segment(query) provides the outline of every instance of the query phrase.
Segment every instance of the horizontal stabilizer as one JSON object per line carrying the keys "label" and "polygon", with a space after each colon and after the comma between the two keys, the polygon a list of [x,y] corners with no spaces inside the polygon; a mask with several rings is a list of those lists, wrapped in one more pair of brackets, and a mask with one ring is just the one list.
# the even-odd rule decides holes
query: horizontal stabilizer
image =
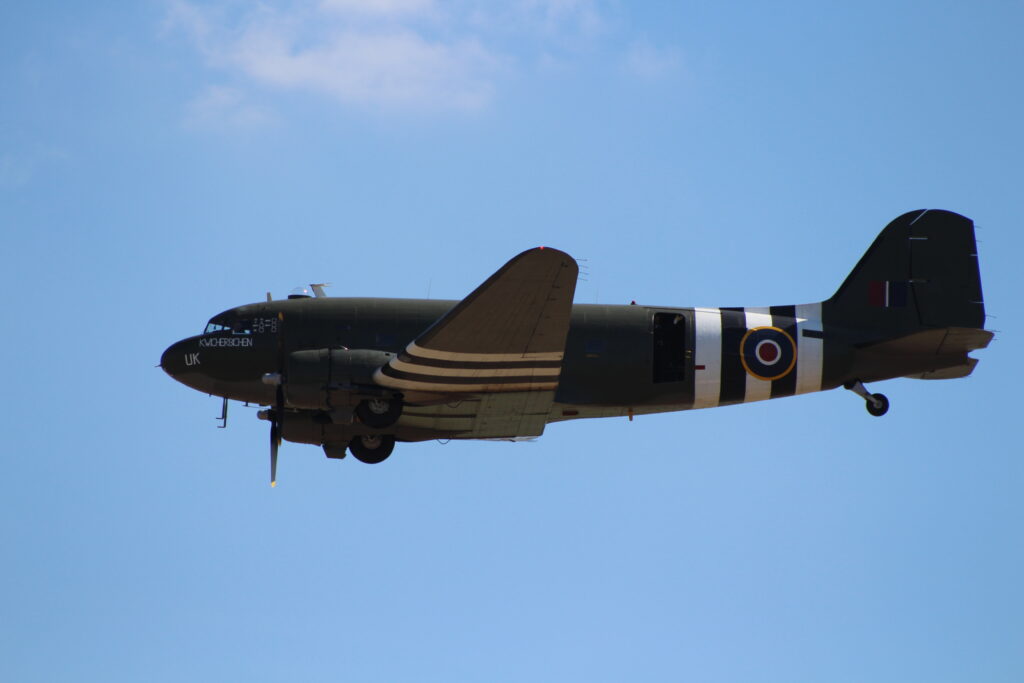
{"label": "horizontal stabilizer", "polygon": [[978,362],[978,359],[971,358],[967,358],[967,362],[963,364],[955,366],[922,373],[914,375],[908,375],[907,378],[918,379],[932,380],[941,379],[953,379],[965,377],[971,374]]}
{"label": "horizontal stabilizer", "polygon": [[971,351],[987,347],[993,336],[992,332],[980,329],[951,327],[953,328],[924,330],[888,340],[863,346],[856,351],[852,373],[866,381],[898,376],[920,379],[951,379],[968,376],[973,370],[978,361],[966,355]]}
{"label": "horizontal stabilizer", "polygon": [[973,328],[952,328],[926,330],[863,347],[873,352],[893,354],[924,354],[947,355],[957,354],[985,348],[994,336],[991,331]]}

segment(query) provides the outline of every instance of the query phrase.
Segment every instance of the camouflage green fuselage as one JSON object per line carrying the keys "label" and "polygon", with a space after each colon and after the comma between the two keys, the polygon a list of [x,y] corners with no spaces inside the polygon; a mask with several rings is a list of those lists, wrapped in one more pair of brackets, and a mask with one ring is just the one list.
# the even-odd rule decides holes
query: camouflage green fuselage
{"label": "camouflage green fuselage", "polygon": [[[706,309],[574,304],[551,421],[580,417],[636,414],[725,405],[833,388],[846,382],[854,345],[867,340],[836,329],[826,336],[823,321],[805,316],[821,309],[821,304],[801,307]],[[458,302],[433,300],[353,298],[307,298],[242,305],[212,318],[227,328],[185,339],[169,348],[162,364],[174,377],[201,392],[267,406],[273,401],[274,389],[260,381],[262,376],[275,370],[281,349],[286,353],[327,348],[370,349],[399,353]],[[778,379],[763,379],[744,366],[741,343],[747,332],[762,326],[782,329],[797,348],[791,367],[778,367]],[[677,321],[668,335],[658,323],[667,318]],[[230,329],[235,321],[246,321],[244,334],[235,334]],[[286,334],[280,339],[276,323],[280,314],[286,322]],[[909,373],[916,368],[901,368],[891,377]],[[718,359],[711,363],[701,362],[705,356]],[[252,321],[265,321],[253,329]]]}

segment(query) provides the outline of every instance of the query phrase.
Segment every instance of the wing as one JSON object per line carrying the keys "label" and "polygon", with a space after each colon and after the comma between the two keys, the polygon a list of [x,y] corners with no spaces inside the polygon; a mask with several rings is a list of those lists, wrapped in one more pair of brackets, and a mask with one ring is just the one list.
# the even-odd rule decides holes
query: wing
{"label": "wing", "polygon": [[[423,405],[420,409],[410,406],[401,422],[439,430],[459,425],[457,431],[468,436],[523,436],[541,434],[558,384],[578,271],[575,261],[565,252],[541,247],[517,255],[415,340],[404,351],[374,374],[376,383],[403,392],[408,403]],[[431,409],[427,404],[463,402],[460,410]]]}

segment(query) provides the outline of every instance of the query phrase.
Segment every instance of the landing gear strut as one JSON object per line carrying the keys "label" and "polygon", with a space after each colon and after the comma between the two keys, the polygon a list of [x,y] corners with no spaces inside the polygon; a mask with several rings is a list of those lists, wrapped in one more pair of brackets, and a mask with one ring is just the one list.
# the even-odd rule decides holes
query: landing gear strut
{"label": "landing gear strut", "polygon": [[844,383],[844,388],[853,392],[864,399],[867,411],[873,416],[878,417],[886,414],[889,408],[889,402],[886,396],[880,393],[871,394],[860,380],[857,380]]}

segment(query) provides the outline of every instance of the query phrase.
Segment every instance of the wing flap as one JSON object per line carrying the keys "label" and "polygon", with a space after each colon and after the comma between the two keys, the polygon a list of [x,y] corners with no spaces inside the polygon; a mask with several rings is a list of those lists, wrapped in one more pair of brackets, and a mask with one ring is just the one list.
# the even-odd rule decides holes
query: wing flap
{"label": "wing flap", "polygon": [[542,434],[548,420],[554,396],[554,391],[525,391],[492,393],[454,401],[448,404],[421,406],[411,406],[403,412],[401,423],[404,428],[412,428],[435,434],[458,438],[487,438],[502,439],[537,436]]}

